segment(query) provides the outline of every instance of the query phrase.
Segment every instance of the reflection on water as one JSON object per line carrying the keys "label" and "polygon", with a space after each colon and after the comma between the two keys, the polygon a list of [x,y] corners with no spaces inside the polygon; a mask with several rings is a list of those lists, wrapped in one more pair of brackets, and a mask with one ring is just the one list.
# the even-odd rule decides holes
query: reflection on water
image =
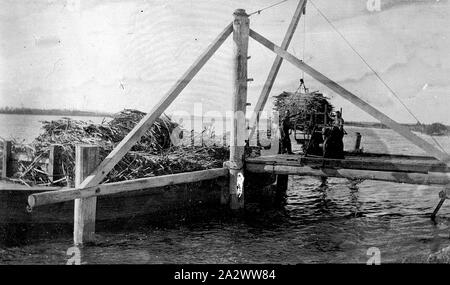
{"label": "reflection on water", "polygon": [[[161,225],[142,225],[131,230],[102,230],[95,244],[81,249],[81,262],[90,264],[101,263],[284,263],[290,264],[323,262],[344,263],[354,262],[366,263],[369,258],[367,250],[373,247],[379,248],[382,262],[425,262],[429,254],[449,246],[450,207],[447,203],[441,210],[436,224],[431,221],[429,216],[438,201],[439,187],[417,186],[371,181],[349,181],[345,179],[330,178],[324,187],[316,177],[291,177],[284,207],[261,210],[253,210],[240,218],[225,217],[219,214],[204,215],[200,218],[179,221]],[[65,253],[72,246],[70,234],[52,239],[40,239],[27,246],[0,248],[0,263],[7,264],[11,263],[65,264],[70,257]],[[388,130],[365,130],[358,128],[347,128],[346,146],[353,147],[353,133],[357,131],[363,134],[362,147],[373,152],[386,152],[410,154],[423,154],[417,148],[409,146],[403,139]],[[450,143],[447,137],[438,139],[449,150]]]}
{"label": "reflection on water", "polygon": [[[428,215],[436,204],[439,188],[431,188],[422,196],[410,196],[410,186],[366,181],[351,189],[345,179],[329,179],[328,186],[321,188],[319,179],[295,177],[291,179],[285,207],[281,209],[273,209],[258,213],[254,212],[243,218],[227,218],[216,215],[203,219],[198,219],[185,222],[181,221],[160,227],[152,225],[142,226],[138,229],[117,231],[101,231],[95,244],[81,249],[81,261],[89,264],[96,263],[271,263],[354,262],[365,263],[368,259],[367,250],[372,247],[380,248],[382,262],[424,262],[429,254],[450,245],[448,225],[450,214],[449,207],[444,207],[437,224],[432,223]],[[38,240],[31,245],[1,249],[0,254],[0,263],[30,263],[65,264],[68,258],[66,251],[71,245],[71,235],[54,239]],[[383,188],[390,190],[388,192],[378,191]]]}
{"label": "reflection on water", "polygon": [[[436,204],[439,188],[429,188],[423,195],[411,196],[410,186],[366,181],[350,189],[349,182],[343,179],[329,179],[327,187],[320,187],[319,179],[294,177],[290,181],[285,208],[252,213],[240,219],[222,217],[218,215],[186,222],[181,221],[160,227],[152,225],[142,226],[137,229],[114,232],[102,231],[99,235],[96,244],[82,249],[81,260],[88,263],[280,263],[341,262],[357,262],[364,263],[368,260],[367,251],[370,247],[379,247],[381,254],[382,262],[424,262],[429,254],[450,245],[448,225],[450,214],[449,207],[443,208],[437,225],[431,222],[428,215]],[[65,253],[71,245],[71,235],[54,239],[37,240],[33,244],[21,247],[5,248],[0,251],[0,263],[31,263],[64,264],[69,257]]]}

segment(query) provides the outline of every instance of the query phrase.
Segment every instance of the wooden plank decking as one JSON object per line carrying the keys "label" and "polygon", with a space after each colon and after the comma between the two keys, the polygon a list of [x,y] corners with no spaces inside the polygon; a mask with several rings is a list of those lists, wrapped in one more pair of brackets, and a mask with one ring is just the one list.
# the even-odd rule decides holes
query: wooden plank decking
{"label": "wooden plank decking", "polygon": [[335,168],[352,169],[395,172],[422,173],[437,172],[450,172],[450,168],[444,163],[432,157],[382,154],[369,153],[365,154],[355,154],[347,153],[344,159],[325,159],[321,157],[300,155],[300,154],[289,155],[285,154],[267,156],[263,156],[255,158],[250,158],[246,160],[247,167],[252,165],[259,164],[282,166],[305,166],[325,168]]}

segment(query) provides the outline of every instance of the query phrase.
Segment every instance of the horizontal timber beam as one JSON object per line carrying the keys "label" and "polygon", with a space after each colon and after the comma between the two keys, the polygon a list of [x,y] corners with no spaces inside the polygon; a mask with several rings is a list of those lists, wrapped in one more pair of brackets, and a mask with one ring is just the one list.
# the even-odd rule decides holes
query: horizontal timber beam
{"label": "horizontal timber beam", "polygon": [[85,188],[94,186],[99,184],[114,167],[132,147],[145,133],[152,125],[155,121],[168,107],[201,69],[212,56],[226,40],[233,30],[231,22],[209,46],[197,60],[155,106],[128,134],[108,155],[93,172],[81,183],[80,188]]}
{"label": "horizontal timber beam", "polygon": [[380,158],[366,158],[352,157],[350,156],[345,159],[336,159],[319,157],[292,155],[277,155],[275,156],[264,156],[246,159],[246,164],[263,164],[272,165],[295,166],[305,166],[329,168],[341,168],[350,169],[373,170],[388,171],[411,172],[421,173],[436,172],[450,172],[450,167],[436,159],[430,160],[409,160],[405,158],[398,159]]}
{"label": "horizontal timber beam", "polygon": [[391,182],[412,184],[429,185],[448,185],[450,182],[450,173],[439,173],[435,172],[426,174],[420,173],[393,172],[385,171],[375,171],[365,170],[349,169],[315,168],[307,166],[287,166],[255,164],[246,164],[246,170],[255,173],[264,173],[288,175],[309,176],[328,177],[332,177],[354,179],[374,180]]}
{"label": "horizontal timber beam", "polygon": [[350,152],[344,152],[344,156],[347,157],[347,156],[354,157],[359,157],[380,158],[396,159],[400,158],[415,160],[435,161],[439,160],[434,157],[430,156],[418,155],[410,155],[396,154],[376,153],[362,152],[364,153],[357,153],[349,151]]}
{"label": "horizontal timber beam", "polygon": [[33,194],[28,197],[28,203],[30,208],[38,206],[63,202],[81,198],[85,198],[97,196],[101,196],[146,189],[168,186],[172,185],[190,183],[214,179],[221,177],[227,176],[229,172],[227,168],[219,168],[217,169],[213,169],[191,172],[137,179],[133,180],[118,182],[97,185],[97,186],[85,188],[73,188],[54,191],[50,191]]}
{"label": "horizontal timber beam", "polygon": [[411,142],[429,154],[448,164],[450,161],[450,156],[447,154],[441,151],[423,139],[414,134],[407,128],[401,125],[357,96],[352,93],[311,67],[304,62],[267,39],[256,32],[250,29],[250,37],[289,62],[329,88],[361,109]]}

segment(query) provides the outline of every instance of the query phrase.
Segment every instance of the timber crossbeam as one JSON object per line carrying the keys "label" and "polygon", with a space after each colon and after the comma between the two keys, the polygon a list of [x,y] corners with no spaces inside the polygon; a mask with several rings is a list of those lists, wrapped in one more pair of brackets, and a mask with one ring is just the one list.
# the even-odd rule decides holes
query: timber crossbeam
{"label": "timber crossbeam", "polygon": [[108,195],[139,190],[154,188],[180,184],[191,183],[219,178],[228,176],[228,168],[216,168],[218,169],[213,169],[190,172],[144,178],[126,181],[117,182],[102,184],[86,188],[73,188],[61,189],[54,191],[49,191],[33,194],[28,197],[28,203],[30,208],[49,204],[53,204],[83,198]]}
{"label": "timber crossbeam", "polygon": [[287,166],[304,166],[328,168],[338,168],[396,172],[424,173],[435,172],[450,172],[450,168],[444,163],[434,158],[429,157],[384,155],[368,154],[354,155],[348,156],[344,159],[333,159],[316,156],[290,155],[284,154],[283,155],[261,156],[263,157],[251,158],[246,160],[247,165],[261,164]]}
{"label": "timber crossbeam", "polygon": [[335,168],[328,168],[305,166],[268,165],[262,164],[247,164],[246,170],[253,173],[268,173],[278,175],[316,176],[319,177],[332,177],[352,179],[373,180],[400,183],[426,185],[446,185],[450,184],[450,173],[415,173],[409,172],[379,171],[355,169]]}

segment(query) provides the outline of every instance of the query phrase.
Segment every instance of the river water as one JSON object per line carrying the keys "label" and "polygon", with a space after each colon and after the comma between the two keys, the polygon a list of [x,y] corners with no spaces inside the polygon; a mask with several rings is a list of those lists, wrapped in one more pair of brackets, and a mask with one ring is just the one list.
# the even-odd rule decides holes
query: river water
{"label": "river water", "polygon": [[[308,263],[366,263],[372,255],[374,249],[380,253],[381,263],[400,262],[425,262],[430,254],[450,245],[450,205],[445,203],[435,224],[428,218],[438,201],[439,187],[421,186],[372,181],[364,181],[355,185],[345,179],[329,178],[327,186],[322,187],[318,178],[290,176],[285,206],[276,209],[254,210],[244,217],[233,217],[211,214],[198,217],[179,219],[170,223],[144,224],[123,230],[104,229],[99,231],[96,244],[81,249],[82,263],[92,264],[105,263],[149,264],[156,263],[281,263],[285,264]],[[73,246],[71,233],[61,236],[37,238],[30,244],[17,247],[0,247],[0,264],[65,264],[70,257],[66,251]],[[348,134],[344,142],[347,149],[352,149],[356,132],[362,133],[362,146],[369,152],[385,152],[407,154],[425,154],[420,150],[390,130],[347,127]],[[450,137],[438,137],[438,142],[450,150]],[[422,136],[427,140],[431,141],[430,137]]]}

